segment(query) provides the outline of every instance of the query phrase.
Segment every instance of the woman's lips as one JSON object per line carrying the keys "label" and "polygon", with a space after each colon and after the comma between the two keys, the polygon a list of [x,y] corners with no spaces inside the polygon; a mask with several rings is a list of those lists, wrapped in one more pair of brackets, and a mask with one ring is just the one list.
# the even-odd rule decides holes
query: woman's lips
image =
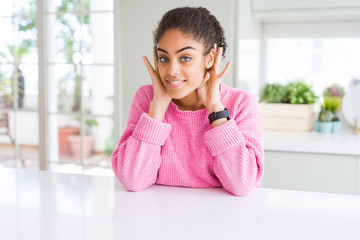
{"label": "woman's lips", "polygon": [[186,80],[166,80],[167,85],[172,88],[176,88],[179,87],[184,84]]}

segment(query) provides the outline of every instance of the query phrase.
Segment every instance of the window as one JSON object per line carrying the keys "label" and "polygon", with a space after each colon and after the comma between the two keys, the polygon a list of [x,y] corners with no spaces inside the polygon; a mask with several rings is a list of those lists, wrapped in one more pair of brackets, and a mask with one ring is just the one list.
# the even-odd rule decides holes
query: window
{"label": "window", "polygon": [[0,39],[0,167],[13,167],[38,168],[38,153],[37,151],[39,142],[38,131],[38,76],[37,35],[37,31],[35,27],[36,13],[36,0],[28,1],[3,1],[1,5],[0,16],[0,23],[2,35]]}
{"label": "window", "polygon": [[312,84],[317,94],[321,95],[325,88],[330,85],[335,83],[347,89],[351,83],[353,79],[360,79],[360,38],[271,38],[267,40],[267,81],[271,83],[277,82],[282,83],[286,83],[293,80],[304,80]]}
{"label": "window", "polygon": [[[92,0],[13,0],[2,3],[0,14],[0,25],[2,30],[9,33],[0,39],[0,114],[1,118],[0,131],[0,166],[11,167],[26,167],[39,168],[39,119],[46,118],[48,125],[45,130],[47,138],[46,144],[47,158],[40,161],[46,161],[49,170],[56,171],[96,174],[111,174],[110,155],[113,149],[115,107],[114,102],[115,95],[114,84],[115,72],[114,65],[115,61],[114,52],[114,9],[113,0],[96,1]],[[38,68],[37,43],[37,31],[46,37],[46,44],[38,46],[45,54],[43,68]],[[37,28],[37,23],[43,19],[36,19],[36,11],[37,7],[46,5],[44,12],[44,29]],[[38,70],[45,72],[46,94],[39,91],[39,77]],[[39,108],[38,99],[42,94],[47,96],[47,108],[45,112]]]}
{"label": "window", "polygon": [[112,1],[67,0],[59,1],[49,1],[46,17],[49,51],[46,63],[49,88],[49,107],[48,111],[49,127],[49,169],[53,171],[78,172],[85,172],[94,171],[94,169],[103,170],[103,167],[110,167],[110,156],[112,148],[114,104],[113,106],[114,90],[114,59],[113,8]]}
{"label": "window", "polygon": [[273,82],[285,83],[295,80],[303,80],[313,85],[316,94],[321,96],[325,88],[330,85],[335,83],[343,87],[347,91],[355,79],[360,79],[360,70],[358,66],[360,65],[360,33],[355,30],[360,28],[360,22],[356,21],[329,21],[327,22],[312,22],[268,23],[263,25],[263,35],[265,59],[263,69],[264,72],[262,82]]}

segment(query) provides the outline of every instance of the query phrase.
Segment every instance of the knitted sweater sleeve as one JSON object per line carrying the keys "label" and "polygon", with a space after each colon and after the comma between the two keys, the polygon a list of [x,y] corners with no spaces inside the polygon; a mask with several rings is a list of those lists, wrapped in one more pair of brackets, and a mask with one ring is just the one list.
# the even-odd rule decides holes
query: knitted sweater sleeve
{"label": "knitted sweater sleeve", "polygon": [[126,128],[121,138],[117,147],[114,151],[111,157],[113,171],[123,186],[125,188],[130,191],[140,191],[150,186],[156,182],[157,177],[157,173],[161,163],[161,154],[160,156],[161,147],[170,133],[171,129],[171,125],[153,119],[147,115],[151,99],[147,96],[149,95],[142,86],[136,93],[132,103]]}
{"label": "knitted sweater sleeve", "polygon": [[263,175],[264,167],[263,136],[263,128],[257,100],[252,94],[248,93],[236,106],[231,114],[231,119],[227,122],[219,126],[208,131],[204,135],[204,140],[212,156],[215,156],[214,172],[224,188],[234,195],[239,196],[247,195],[251,190],[260,185],[260,182]]}

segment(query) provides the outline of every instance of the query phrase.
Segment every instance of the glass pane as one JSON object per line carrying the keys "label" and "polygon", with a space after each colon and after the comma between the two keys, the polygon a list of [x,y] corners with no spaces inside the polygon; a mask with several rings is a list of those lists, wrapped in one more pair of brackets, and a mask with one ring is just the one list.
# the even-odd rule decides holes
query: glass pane
{"label": "glass pane", "polygon": [[80,84],[82,76],[81,66],[62,64],[58,65],[52,65],[48,67],[49,85],[49,110],[51,113],[62,112],[80,112]]}
{"label": "glass pane", "polygon": [[18,159],[17,163],[17,167],[29,169],[38,169],[38,157],[39,159],[38,152],[39,139],[38,132],[39,134],[38,123],[38,112],[22,112],[20,111],[16,113],[15,123],[16,121],[16,138],[18,146],[17,155]]}
{"label": "glass pane", "polygon": [[49,118],[49,161],[53,163],[66,164],[70,163],[81,164],[81,158],[76,158],[72,151],[72,147],[70,143],[71,136],[79,136],[80,132],[80,123],[78,116],[56,115],[50,115]]}
{"label": "glass pane", "polygon": [[114,144],[113,143],[113,126],[113,122],[112,118],[100,117],[85,117],[85,125],[87,134],[85,144],[86,155],[86,159],[84,163],[87,167],[87,171],[91,168],[95,168],[106,167],[111,168],[111,164],[110,157],[112,153]]}
{"label": "glass pane", "polygon": [[302,79],[313,84],[315,92],[321,96],[325,88],[329,85],[336,83],[348,90],[353,79],[360,79],[360,38],[294,38],[292,39],[269,39],[267,43],[268,50],[267,59],[267,81],[271,83],[278,82],[283,84],[295,79]]}
{"label": "glass pane", "polygon": [[112,115],[114,110],[113,98],[114,94],[114,87],[113,66],[84,66],[84,77],[82,89],[83,104],[85,112],[88,113],[100,115]]}
{"label": "glass pane", "polygon": [[14,42],[14,26],[11,18],[8,18],[0,17],[0,24],[2,31],[3,32],[8,34],[3,34],[0,38],[0,63],[13,63],[14,60],[13,55],[14,50],[13,46]]}
{"label": "glass pane", "polygon": [[113,63],[114,42],[113,41],[114,36],[113,33],[113,13],[96,13],[89,16],[85,16],[82,31],[82,53],[83,51],[82,63],[86,64],[97,63]]}
{"label": "glass pane", "polygon": [[[58,11],[64,12],[71,11],[75,11],[80,9],[80,0],[47,0],[47,8],[49,12],[53,12]],[[81,1],[85,1],[87,0],[83,0]]]}
{"label": "glass pane", "polygon": [[13,133],[9,128],[13,128],[14,120],[14,116],[13,112],[9,112],[1,111],[1,107],[0,109],[0,167],[15,167],[15,144],[14,140],[15,140]]}
{"label": "glass pane", "polygon": [[[3,0],[2,2],[1,0],[0,15],[1,16],[11,16],[13,13],[13,0]],[[3,26],[1,23],[0,26]]]}
{"label": "glass pane", "polygon": [[20,74],[18,84],[19,108],[23,108],[33,110],[37,110],[38,108],[38,65],[22,64],[20,66]]}
{"label": "glass pane", "polygon": [[37,32],[35,26],[35,17],[29,17],[27,18],[16,19],[15,23],[17,27],[16,38],[15,55],[16,63],[38,63],[37,48]]}
{"label": "glass pane", "polygon": [[14,66],[9,64],[0,64],[0,109],[12,108],[14,99],[13,92],[12,82],[14,71]]}
{"label": "glass pane", "polygon": [[83,0],[83,8],[84,10],[97,11],[112,11],[113,9],[113,0],[104,0],[100,1],[96,0]]}
{"label": "glass pane", "polygon": [[15,0],[14,3],[14,14],[19,15],[35,15],[36,13],[36,0]]}
{"label": "glass pane", "polygon": [[81,59],[81,26],[80,19],[76,15],[70,14],[66,14],[62,15],[52,15],[48,16],[48,34],[50,50],[49,55],[49,61],[52,63],[79,63]]}

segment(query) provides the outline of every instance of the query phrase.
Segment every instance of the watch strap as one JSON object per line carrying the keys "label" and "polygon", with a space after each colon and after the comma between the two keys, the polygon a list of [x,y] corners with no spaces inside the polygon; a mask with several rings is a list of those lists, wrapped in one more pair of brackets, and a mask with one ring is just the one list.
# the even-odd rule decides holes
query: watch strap
{"label": "watch strap", "polygon": [[227,118],[225,119],[230,120],[230,116],[227,108],[224,109],[224,110],[216,112],[213,112],[208,116],[210,124],[216,120],[223,118]]}

